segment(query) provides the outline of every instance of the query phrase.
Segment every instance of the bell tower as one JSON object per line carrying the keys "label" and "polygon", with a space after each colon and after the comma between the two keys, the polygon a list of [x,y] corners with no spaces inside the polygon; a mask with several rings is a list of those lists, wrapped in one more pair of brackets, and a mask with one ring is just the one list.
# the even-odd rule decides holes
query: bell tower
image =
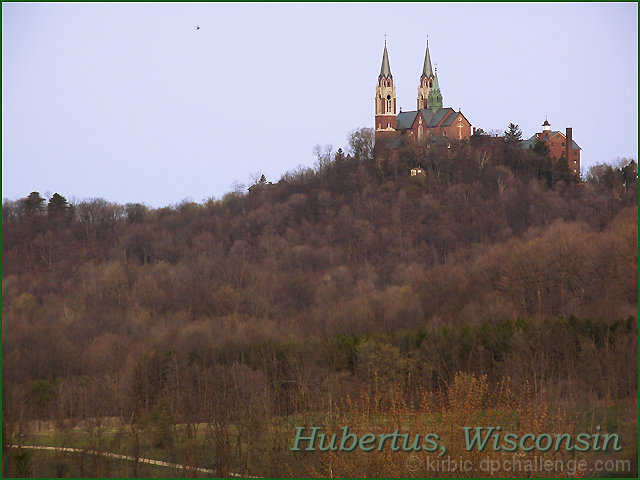
{"label": "bell tower", "polygon": [[428,108],[428,103],[430,91],[432,87],[434,78],[430,56],[429,48],[427,39],[426,50],[422,73],[420,77],[417,100],[417,110]]}
{"label": "bell tower", "polygon": [[430,109],[435,113],[439,109],[443,108],[443,103],[442,96],[439,85],[437,73],[437,66],[434,77],[433,75],[432,83],[432,87],[429,93],[427,101],[429,110]]}
{"label": "bell tower", "polygon": [[396,125],[396,92],[390,68],[386,40],[383,55],[381,68],[376,89],[375,109],[375,131],[395,131]]}

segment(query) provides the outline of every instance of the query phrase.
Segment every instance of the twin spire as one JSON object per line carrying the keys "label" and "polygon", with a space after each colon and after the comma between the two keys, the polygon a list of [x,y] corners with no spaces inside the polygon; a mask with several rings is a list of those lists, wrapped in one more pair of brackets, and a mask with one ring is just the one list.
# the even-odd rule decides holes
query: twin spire
{"label": "twin spire", "polygon": [[[437,69],[434,71],[431,60],[428,42],[427,40],[426,48],[422,72],[420,78],[420,83],[418,88],[417,105],[418,110],[430,108],[434,112],[443,107],[442,98],[437,75]],[[380,73],[378,78],[379,82],[389,80],[393,81],[390,66],[387,47],[385,40],[382,62]],[[391,110],[385,102],[384,96],[387,102],[390,100],[389,93],[382,95],[382,91],[377,93],[377,111],[381,109],[383,104],[387,106],[385,112]],[[395,106],[395,92],[392,92],[393,100]]]}
{"label": "twin spire", "polygon": [[[385,43],[381,67],[379,78],[388,78],[392,77],[388,55],[386,41],[385,39]],[[434,76],[430,55],[428,43],[428,39],[427,42],[424,63],[422,73],[420,78],[429,78]]]}
{"label": "twin spire", "polygon": [[392,76],[389,63],[387,48],[386,43],[386,39],[385,41],[385,45],[383,55],[382,63],[379,78],[391,78]]}
{"label": "twin spire", "polygon": [[[433,76],[433,72],[432,67],[429,50],[428,43],[428,39],[427,42],[425,57],[422,74],[420,78],[429,78]],[[385,45],[385,49],[386,51],[386,47]]]}

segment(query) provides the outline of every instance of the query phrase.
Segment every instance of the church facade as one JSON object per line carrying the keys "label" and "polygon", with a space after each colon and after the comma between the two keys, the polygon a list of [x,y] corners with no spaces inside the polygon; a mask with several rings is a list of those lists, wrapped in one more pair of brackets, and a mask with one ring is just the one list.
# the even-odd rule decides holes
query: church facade
{"label": "church facade", "polygon": [[397,112],[396,90],[391,72],[388,52],[385,40],[381,69],[376,87],[375,110],[375,139],[376,145],[396,148],[408,142],[416,142],[449,143],[453,140],[457,141],[469,139],[471,135],[471,124],[461,111],[456,111],[452,108],[443,106],[443,99],[438,80],[437,72],[432,67],[428,43],[426,49],[422,72],[419,79],[416,106],[416,110]]}

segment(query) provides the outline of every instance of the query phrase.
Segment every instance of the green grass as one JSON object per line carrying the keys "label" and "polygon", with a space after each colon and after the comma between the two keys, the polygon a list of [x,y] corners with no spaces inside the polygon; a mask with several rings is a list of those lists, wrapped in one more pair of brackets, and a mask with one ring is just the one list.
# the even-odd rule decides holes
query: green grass
{"label": "green grass", "polygon": [[[250,473],[254,475],[287,474],[286,464],[299,464],[300,456],[290,451],[297,426],[325,426],[330,419],[324,413],[276,417],[264,422],[264,428],[256,434],[250,453]],[[149,423],[138,426],[138,457],[216,470],[216,443],[206,424],[196,425],[195,436],[189,438],[186,425],[180,424],[171,426],[171,444],[163,448],[158,446],[158,429]],[[70,428],[33,431],[25,433],[20,444],[96,450],[132,456],[136,455],[134,430],[128,426],[113,426],[94,428],[75,426]],[[31,451],[32,476],[95,476],[129,477],[135,474],[134,461],[100,457],[87,454],[40,451]],[[610,405],[587,410],[574,410],[566,413],[579,431],[592,431],[591,425],[606,425],[607,431],[619,433],[623,450],[610,457],[632,459],[632,464],[636,465],[637,421],[629,416],[629,405]],[[388,414],[378,412],[363,416],[354,411],[337,416],[352,426],[368,424],[374,430],[386,431],[392,426],[409,431],[417,426],[435,430],[448,421],[441,411],[431,413],[412,413],[400,412]],[[217,457],[226,456],[230,472],[242,473],[241,464],[249,449],[248,437],[244,435],[239,439],[240,454],[237,450],[239,432],[238,425],[232,424],[227,426],[228,449]],[[492,409],[475,412],[473,422],[484,425],[517,425],[517,412],[507,409]],[[146,477],[184,476],[185,472],[180,469],[139,463],[138,475]],[[17,468],[12,449],[5,460],[5,476],[16,476]],[[353,425],[347,422],[353,416]],[[611,477],[617,472],[608,472]]]}

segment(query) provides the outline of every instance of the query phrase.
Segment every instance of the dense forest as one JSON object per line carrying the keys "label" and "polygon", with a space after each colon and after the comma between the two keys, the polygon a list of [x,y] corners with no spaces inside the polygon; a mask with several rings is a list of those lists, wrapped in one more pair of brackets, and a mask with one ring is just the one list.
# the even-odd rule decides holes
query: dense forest
{"label": "dense forest", "polygon": [[[637,383],[637,164],[631,160],[593,166],[581,180],[570,173],[564,160],[550,159],[543,147],[523,151],[506,137],[479,138],[449,147],[413,145],[401,149],[391,161],[375,161],[369,129],[351,132],[347,153],[318,147],[316,167],[296,169],[272,184],[263,177],[248,190],[240,189],[217,199],[158,208],[93,199],[70,204],[59,193],[46,200],[36,191],[17,201],[2,201],[2,358],[3,474],[110,474],[104,466],[88,471],[65,467],[58,458],[55,473],[27,464],[23,453],[6,453],[42,422],[53,430],[60,445],[78,425],[90,433],[92,448],[139,452],[139,431],[161,458],[201,465],[208,463],[222,475],[232,471],[261,475],[368,475],[413,475],[389,459],[366,457],[351,461],[289,453],[297,418],[330,418],[338,407],[354,426],[364,404],[383,412],[456,411],[451,392],[499,389],[498,404],[507,397],[535,403],[535,408],[560,408],[571,426],[587,417],[620,433],[626,446],[636,447]],[[117,441],[104,433],[106,419],[119,425]],[[422,167],[425,175],[409,176],[411,167]],[[478,405],[489,405],[492,395],[479,396]]]}

